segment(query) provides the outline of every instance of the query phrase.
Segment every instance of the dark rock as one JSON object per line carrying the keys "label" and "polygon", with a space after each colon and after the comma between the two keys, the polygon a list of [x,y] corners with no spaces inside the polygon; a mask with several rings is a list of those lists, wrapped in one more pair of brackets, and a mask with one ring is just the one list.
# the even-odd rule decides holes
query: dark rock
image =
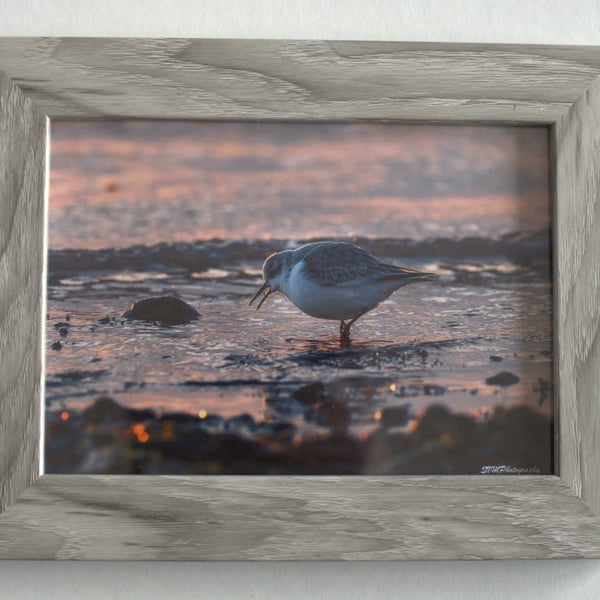
{"label": "dark rock", "polygon": [[65,337],[68,335],[68,331],[69,331],[67,327],[66,327],[59,329],[59,333],[61,337]]}
{"label": "dark rock", "polygon": [[505,371],[485,379],[485,383],[488,385],[495,385],[505,387],[515,384],[520,381],[520,378],[512,373]]}
{"label": "dark rock", "polygon": [[256,429],[256,424],[252,416],[248,414],[242,414],[230,418],[225,421],[225,430],[239,433],[244,431],[248,432],[252,432]]}
{"label": "dark rock", "polygon": [[63,328],[67,328],[70,327],[70,323],[60,321],[62,322],[59,322],[54,324],[54,328],[59,330]]}
{"label": "dark rock", "polygon": [[381,426],[385,428],[394,427],[402,427],[406,425],[410,418],[410,412],[411,404],[404,404],[399,406],[393,406],[387,407],[382,410],[380,422]]}
{"label": "dark rock", "polygon": [[329,396],[327,388],[323,382],[315,382],[299,388],[293,392],[292,397],[303,404],[313,405],[321,402]]}
{"label": "dark rock", "polygon": [[490,357],[489,355],[489,360],[493,362],[500,362],[504,359],[500,356],[496,355],[491,355]]}
{"label": "dark rock", "polygon": [[337,402],[327,401],[318,404],[310,408],[305,415],[307,421],[313,422],[319,426],[328,428],[337,431],[345,431],[350,423],[350,410],[346,404],[342,402]]}
{"label": "dark rock", "polygon": [[179,298],[172,296],[165,296],[161,297],[152,297],[139,300],[133,303],[130,309],[121,316],[127,319],[159,323],[167,325],[177,325],[187,323],[199,317],[200,313],[195,309],[184,301]]}
{"label": "dark rock", "polygon": [[179,431],[177,439],[167,442],[161,440],[160,445],[160,451],[165,457],[179,461],[183,461],[189,464],[194,464],[195,461],[204,459],[210,443],[211,438],[211,434],[201,429],[191,429],[193,430]]}
{"label": "dark rock", "polygon": [[361,443],[351,436],[341,432],[337,432],[325,438],[320,438],[305,441],[294,450],[293,455],[288,458],[295,463],[294,473],[299,474],[333,474],[337,475],[352,474],[360,474],[363,468],[364,458]]}
{"label": "dark rock", "polygon": [[505,410],[497,408],[493,417],[485,424],[486,456],[484,464],[497,465],[507,465],[515,467],[534,468],[538,469],[540,473],[551,473],[553,468],[553,426],[552,419],[528,406],[524,405]]}
{"label": "dark rock", "polygon": [[108,315],[96,321],[100,324],[109,324],[111,320],[111,319]]}
{"label": "dark rock", "polygon": [[85,422],[90,424],[111,423],[115,423],[129,420],[129,413],[127,409],[120,405],[113,399],[107,396],[101,396],[90,406],[83,411],[83,417]]}
{"label": "dark rock", "polygon": [[257,428],[257,435],[262,435],[280,442],[289,443],[293,438],[297,428],[293,424],[283,421],[278,421],[276,422],[264,422],[259,424]]}
{"label": "dark rock", "polygon": [[51,349],[56,350],[54,351],[59,351],[62,349],[63,345],[60,341],[56,341],[51,345]]}
{"label": "dark rock", "polygon": [[155,413],[149,409],[131,409],[124,407],[108,396],[101,396],[93,404],[83,411],[82,415],[85,422],[89,424],[100,424],[113,425],[117,423],[136,421],[143,421],[155,418]]}
{"label": "dark rock", "polygon": [[449,408],[444,405],[439,405],[435,404],[428,407],[420,421],[416,433],[421,437],[431,437],[436,438],[443,432],[451,428],[452,424],[453,416]]}
{"label": "dark rock", "polygon": [[157,421],[162,423],[167,422],[182,424],[188,424],[197,422],[197,418],[188,413],[184,412],[168,412],[168,413],[161,414]]}
{"label": "dark rock", "polygon": [[266,403],[269,407],[280,415],[289,416],[303,414],[307,407],[299,401],[287,391],[282,394],[271,392],[267,395]]}
{"label": "dark rock", "polygon": [[414,434],[408,434],[400,432],[391,433],[388,429],[381,428],[374,431],[369,437],[366,444],[364,473],[373,474],[395,474],[407,472],[406,461],[407,454],[413,449]]}
{"label": "dark rock", "polygon": [[233,472],[260,472],[260,469],[258,460],[261,452],[261,448],[260,444],[254,441],[228,433],[214,434],[209,438],[207,452],[207,459],[221,464],[221,469],[223,473]]}
{"label": "dark rock", "polygon": [[224,420],[221,416],[209,414],[203,418],[199,422],[200,426],[206,429],[211,430],[224,430]]}

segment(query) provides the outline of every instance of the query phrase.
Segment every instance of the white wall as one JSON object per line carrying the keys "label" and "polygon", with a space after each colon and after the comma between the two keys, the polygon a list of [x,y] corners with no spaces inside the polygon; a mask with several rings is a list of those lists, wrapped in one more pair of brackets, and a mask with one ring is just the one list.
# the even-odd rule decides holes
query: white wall
{"label": "white wall", "polygon": [[[600,0],[367,0],[0,0],[0,36],[171,36],[243,38],[351,39],[600,45]],[[0,562],[0,599],[28,600],[115,599],[267,598],[306,599],[332,598],[483,599],[498,600],[507,598],[592,600],[600,597],[600,561],[543,561],[407,563],[295,563],[261,564],[231,563],[204,564],[148,563],[68,563]]]}

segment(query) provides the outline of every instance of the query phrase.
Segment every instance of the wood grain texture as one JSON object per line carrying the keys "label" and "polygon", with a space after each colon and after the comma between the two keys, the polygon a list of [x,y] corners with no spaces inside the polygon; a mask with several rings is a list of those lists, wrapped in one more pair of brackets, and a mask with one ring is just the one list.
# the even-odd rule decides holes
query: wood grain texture
{"label": "wood grain texture", "polygon": [[0,474],[0,512],[37,478],[39,470],[41,351],[43,237],[44,184],[45,178],[45,119],[25,96],[0,71]]}
{"label": "wood grain texture", "polygon": [[[9,39],[0,40],[0,67],[12,80],[0,75],[0,259],[0,474],[2,478],[0,509],[11,504],[0,517],[0,558],[244,560],[539,558],[600,555],[600,345],[599,264],[600,48],[580,48],[338,42],[110,39]],[[555,126],[556,226],[556,334],[560,476],[347,478],[325,477],[144,477],[43,476],[13,503],[13,499],[37,476],[39,420],[43,405],[39,397],[40,362],[42,198],[44,131],[42,113],[55,117],[141,117],[215,119],[283,119],[310,120],[383,119],[541,123]]]}
{"label": "wood grain texture", "polygon": [[557,124],[556,131],[557,158],[556,165],[556,187],[559,200],[556,204],[557,236],[557,292],[556,303],[559,346],[558,361],[560,404],[560,474],[596,512],[600,514],[600,79],[590,87]]}
{"label": "wood grain texture", "polygon": [[482,559],[600,556],[600,521],[557,477],[538,476],[504,477],[378,477],[175,477],[45,476],[3,515],[0,530],[0,558],[29,558],[33,547],[38,559],[234,560],[372,560],[473,558]]}
{"label": "wood grain texture", "polygon": [[6,38],[0,42],[0,70],[4,70],[46,113],[58,118],[113,117],[216,119],[426,119],[439,121],[484,120],[519,122],[549,122],[558,118],[590,85],[600,68],[600,50],[576,49],[563,52],[544,47],[381,43],[355,42],[153,39]]}

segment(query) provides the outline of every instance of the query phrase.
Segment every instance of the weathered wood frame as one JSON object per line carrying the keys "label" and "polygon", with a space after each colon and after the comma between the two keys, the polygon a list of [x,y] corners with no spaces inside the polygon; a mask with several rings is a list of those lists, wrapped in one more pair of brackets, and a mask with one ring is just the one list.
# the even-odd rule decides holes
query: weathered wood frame
{"label": "weathered wood frame", "polygon": [[[296,41],[3,38],[0,42],[0,511],[0,558],[238,560],[422,559],[600,557],[600,144],[600,48]],[[375,477],[248,477],[46,476],[40,474],[45,184],[47,163],[47,118],[142,118],[286,120],[383,120],[547,124],[552,135],[555,203],[555,355],[558,467],[557,476]]]}

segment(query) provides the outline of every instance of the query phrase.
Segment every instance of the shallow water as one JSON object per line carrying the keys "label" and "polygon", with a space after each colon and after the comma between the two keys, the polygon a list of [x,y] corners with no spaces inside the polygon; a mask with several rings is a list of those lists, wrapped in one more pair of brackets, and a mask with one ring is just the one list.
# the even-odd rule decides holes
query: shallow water
{"label": "shallow water", "polygon": [[[404,287],[353,326],[351,347],[340,349],[337,323],[308,318],[282,296],[272,295],[259,312],[247,305],[261,282],[260,266],[270,252],[316,239],[336,239],[328,219],[309,227],[312,204],[269,205],[269,215],[248,230],[252,209],[206,208],[223,216],[216,231],[232,234],[225,239],[196,239],[197,228],[187,226],[192,217],[178,204],[185,195],[178,186],[170,195],[178,210],[138,198],[121,215],[123,222],[107,228],[115,218],[113,201],[73,205],[57,200],[55,213],[50,213],[46,379],[47,427],[46,461],[51,472],[320,472],[319,459],[327,463],[324,472],[357,472],[328,448],[323,459],[306,451],[304,460],[290,468],[273,463],[274,452],[286,457],[304,443],[331,439],[339,446],[369,443],[369,457],[380,448],[381,436],[393,430],[396,439],[386,438],[386,457],[359,472],[406,472],[408,456],[421,455],[433,442],[428,438],[400,460],[389,449],[403,436],[419,435],[434,406],[482,426],[514,407],[528,406],[534,414],[551,421],[553,410],[550,258],[548,230],[513,230],[516,221],[495,208],[489,221],[476,214],[477,227],[470,227],[464,212],[444,221],[424,218],[439,199],[420,203],[419,226],[403,221],[394,229],[414,234],[391,236],[395,225],[388,219],[364,218],[375,211],[357,210],[358,202],[340,202],[327,214],[350,231],[363,228],[367,236],[337,235],[337,239],[352,240],[389,262],[438,274],[438,280]],[[171,443],[172,429],[156,429],[158,423],[176,423],[184,431],[201,429],[215,435],[231,434],[239,442],[259,444],[247,448],[253,459],[211,458],[155,458],[163,450],[152,442]],[[136,299],[169,294],[177,295],[201,312],[199,320],[171,327],[121,318]],[[418,472],[477,472],[488,456],[486,432],[466,467],[456,457],[459,436],[436,424],[435,436],[453,458],[415,467]],[[116,423],[108,435],[105,421],[84,412],[105,396],[124,408],[152,411],[130,414],[130,423]],[[523,448],[521,466],[551,473],[550,452],[541,464],[536,446],[534,462]],[[529,204],[527,222],[537,226],[545,204]],[[81,445],[81,458],[68,460],[63,453],[65,443]],[[279,238],[252,235],[267,230],[265,220],[278,223]],[[542,449],[551,449],[551,428],[542,424]],[[155,243],[142,242],[142,231],[162,231]],[[136,454],[125,466],[109,457],[111,449],[121,457]],[[128,222],[134,223],[131,235],[116,242]],[[64,167],[55,177],[60,183],[71,167]],[[285,432],[285,438],[275,436],[273,426]],[[82,236],[78,243],[71,235],[76,231]],[[59,167],[66,154],[57,154]],[[125,447],[115,440],[127,437]]]}
{"label": "shallow water", "polygon": [[[349,412],[348,431],[359,438],[376,429],[386,407],[407,407],[409,414],[401,429],[409,432],[432,404],[445,404],[454,412],[470,414],[474,420],[484,419],[497,408],[525,404],[551,415],[551,381],[550,288],[541,271],[496,257],[487,257],[477,266],[471,261],[465,270],[463,256],[441,261],[429,256],[426,263],[411,260],[406,266],[438,272],[441,279],[405,287],[353,326],[351,348],[340,348],[336,322],[317,320],[300,313],[284,296],[272,296],[258,312],[247,304],[260,283],[259,262],[242,259],[230,264],[215,258],[216,267],[200,272],[185,272],[179,267],[140,272],[111,271],[98,252],[102,269],[58,278],[49,288],[47,339],[48,346],[46,395],[49,411],[83,410],[100,396],[109,396],[125,407],[152,408],[160,414],[179,411],[195,415],[217,415],[226,419],[247,413],[257,423],[281,421],[295,425],[297,438],[330,426],[326,419],[316,422],[294,396],[315,384],[325,384],[335,401],[342,401]],[[121,315],[136,298],[176,293],[200,311],[201,318],[185,325],[171,326],[124,320]],[[519,382],[506,386],[488,384],[485,380],[503,371],[517,375]],[[63,345],[59,351],[50,349],[58,340]]]}

